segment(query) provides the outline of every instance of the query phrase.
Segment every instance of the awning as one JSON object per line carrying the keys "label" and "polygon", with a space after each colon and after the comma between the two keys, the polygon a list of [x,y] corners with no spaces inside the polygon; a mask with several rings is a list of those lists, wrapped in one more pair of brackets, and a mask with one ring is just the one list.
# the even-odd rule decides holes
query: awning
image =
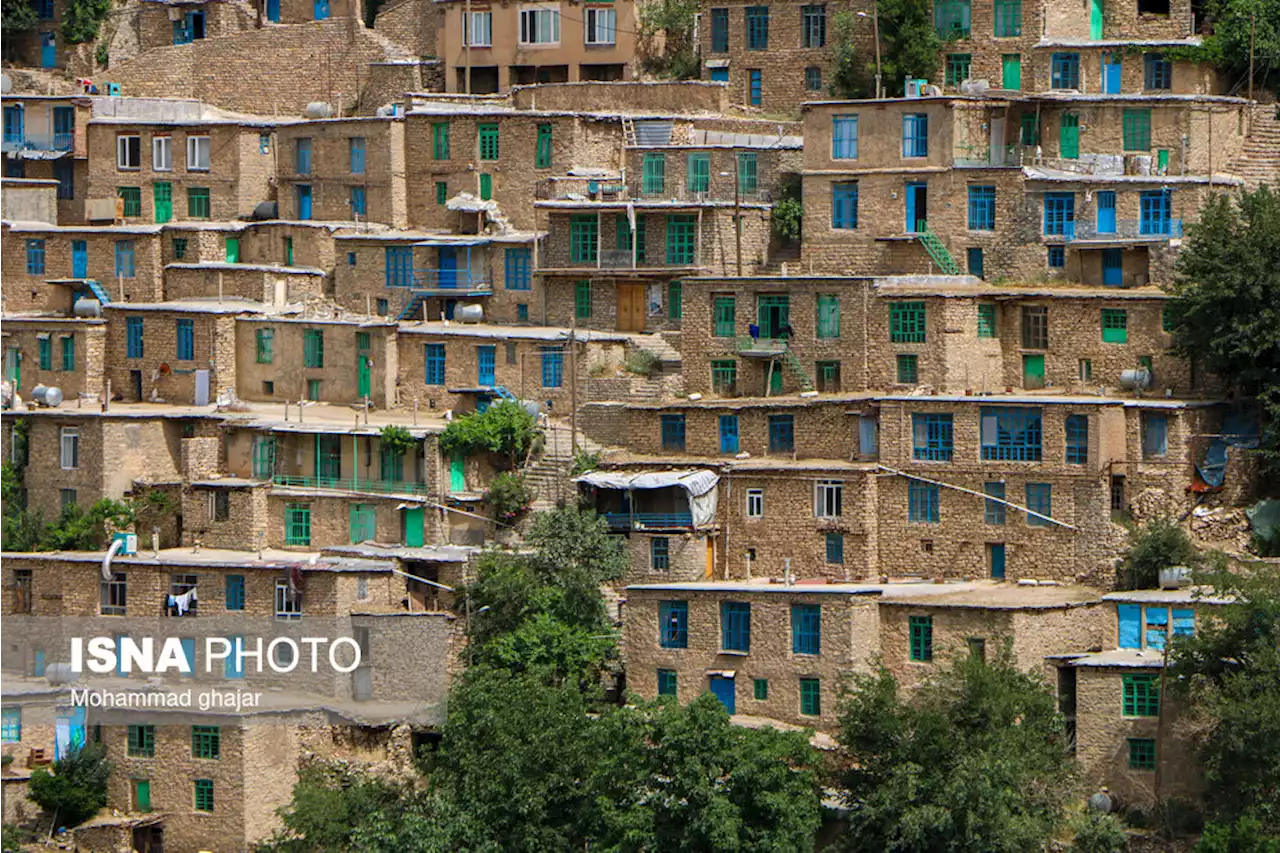
{"label": "awning", "polygon": [[638,490],[678,487],[684,489],[688,494],[693,526],[700,527],[712,524],[716,516],[718,475],[708,470],[694,469],[653,472],[631,472],[596,470],[574,478],[575,482],[588,484],[597,488]]}

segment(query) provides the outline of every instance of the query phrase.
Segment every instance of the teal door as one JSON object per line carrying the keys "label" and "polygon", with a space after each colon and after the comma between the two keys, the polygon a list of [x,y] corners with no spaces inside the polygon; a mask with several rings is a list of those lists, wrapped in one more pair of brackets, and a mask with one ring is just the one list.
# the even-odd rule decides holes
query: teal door
{"label": "teal door", "polygon": [[1024,379],[1023,384],[1024,389],[1039,389],[1044,387],[1045,381],[1045,358],[1043,354],[1028,354],[1023,356]]}
{"label": "teal door", "polygon": [[461,455],[454,455],[450,461],[450,492],[461,492],[466,490],[465,465],[465,458]]}
{"label": "teal door", "polygon": [[496,362],[496,346],[478,346],[477,350],[478,358],[478,384],[483,387],[491,387],[496,384],[495,366]]}
{"label": "teal door", "polygon": [[281,19],[281,4],[280,0],[267,0],[266,12],[268,21],[275,23],[279,23]]}
{"label": "teal door", "polygon": [[905,229],[907,233],[917,233],[924,230],[927,226],[927,184],[920,182],[908,182],[905,187],[906,197],[906,216]]}
{"label": "teal door", "polygon": [[404,529],[403,541],[406,547],[422,547],[424,543],[424,522],[425,510],[421,507],[405,509],[402,514]]}
{"label": "teal door", "polygon": [[370,360],[368,356],[362,354],[358,356],[358,394],[361,399],[371,396],[371,375]]}
{"label": "teal door", "polygon": [[1104,285],[1118,287],[1123,285],[1122,250],[1119,248],[1107,248],[1102,250],[1102,276]]}
{"label": "teal door", "polygon": [[328,19],[330,15],[330,7],[329,0],[313,0],[313,6],[314,20],[321,21]]}
{"label": "teal door", "polygon": [[1006,576],[1006,552],[1004,543],[988,543],[988,552],[990,575],[992,579],[1003,580]]}
{"label": "teal door", "polygon": [[1103,38],[1104,23],[1103,0],[1091,0],[1090,7],[1090,40],[1098,40]]}
{"label": "teal door", "polygon": [[43,32],[41,35],[41,67],[47,69],[56,67],[56,45],[55,34],[51,32]]}
{"label": "teal door", "polygon": [[317,480],[323,483],[335,481],[341,477],[341,437],[336,435],[317,435],[315,441],[315,468]]}
{"label": "teal door", "polygon": [[243,661],[239,653],[244,646],[244,636],[231,636],[227,638],[231,644],[231,652],[224,664],[224,677],[231,679],[240,679],[244,677]]}
{"label": "teal door", "polygon": [[298,217],[301,220],[308,220],[312,218],[312,187],[309,185],[296,185],[296,189]]}
{"label": "teal door", "polygon": [[438,272],[438,287],[451,289],[457,287],[457,261],[456,248],[451,246],[440,246],[438,252],[439,267]]}
{"label": "teal door", "polygon": [[72,256],[73,266],[72,277],[78,279],[83,279],[87,278],[87,244],[85,240],[74,240],[72,243]]}
{"label": "teal door", "polygon": [[1061,118],[1060,129],[1060,156],[1065,159],[1077,159],[1079,155],[1079,116],[1073,113],[1064,113]]}
{"label": "teal door", "polygon": [[716,698],[720,700],[730,714],[736,713],[736,701],[735,678],[721,675],[710,675],[709,680],[710,691]]}
{"label": "teal door", "polygon": [[1021,54],[1002,55],[1002,88],[1015,91],[1021,90]]}

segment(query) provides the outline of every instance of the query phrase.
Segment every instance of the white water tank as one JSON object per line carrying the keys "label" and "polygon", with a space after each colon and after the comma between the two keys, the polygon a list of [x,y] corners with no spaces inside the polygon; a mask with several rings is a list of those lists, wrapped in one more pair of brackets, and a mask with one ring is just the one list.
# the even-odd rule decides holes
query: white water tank
{"label": "white water tank", "polygon": [[483,307],[478,304],[473,304],[469,305],[463,305],[455,307],[454,317],[455,321],[463,323],[479,323],[483,321]]}
{"label": "white water tank", "polygon": [[59,406],[63,400],[63,393],[59,387],[40,384],[32,390],[32,401],[37,404],[51,408],[55,408]]}
{"label": "white water tank", "polygon": [[54,663],[46,666],[45,671],[45,677],[49,684],[53,685],[57,685],[75,682],[79,679],[79,675],[73,670],[70,663]]}
{"label": "white water tank", "polygon": [[102,305],[99,299],[86,297],[76,300],[73,309],[74,316],[82,318],[98,318],[102,316]]}
{"label": "white water tank", "polygon": [[1150,387],[1152,379],[1151,372],[1144,368],[1125,369],[1121,375],[1120,383],[1121,387],[1127,390],[1145,390]]}
{"label": "white water tank", "polygon": [[304,115],[308,118],[317,119],[329,118],[332,114],[333,110],[331,105],[325,102],[317,102],[309,102],[304,111]]}

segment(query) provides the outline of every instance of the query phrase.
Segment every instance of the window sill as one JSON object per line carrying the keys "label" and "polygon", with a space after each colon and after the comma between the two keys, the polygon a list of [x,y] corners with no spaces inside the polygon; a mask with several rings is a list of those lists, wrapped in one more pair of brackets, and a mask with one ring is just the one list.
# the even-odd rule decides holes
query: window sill
{"label": "window sill", "polygon": [[749,651],[720,649],[717,653],[719,655],[726,656],[745,657],[749,655]]}

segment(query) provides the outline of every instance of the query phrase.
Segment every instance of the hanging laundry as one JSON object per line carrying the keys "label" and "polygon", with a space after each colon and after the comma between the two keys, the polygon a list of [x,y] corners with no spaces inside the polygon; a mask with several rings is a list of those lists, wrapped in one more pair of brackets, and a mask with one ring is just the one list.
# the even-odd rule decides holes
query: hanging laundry
{"label": "hanging laundry", "polygon": [[169,595],[167,599],[168,606],[176,611],[175,615],[182,616],[189,610],[198,599],[196,587],[180,595]]}

